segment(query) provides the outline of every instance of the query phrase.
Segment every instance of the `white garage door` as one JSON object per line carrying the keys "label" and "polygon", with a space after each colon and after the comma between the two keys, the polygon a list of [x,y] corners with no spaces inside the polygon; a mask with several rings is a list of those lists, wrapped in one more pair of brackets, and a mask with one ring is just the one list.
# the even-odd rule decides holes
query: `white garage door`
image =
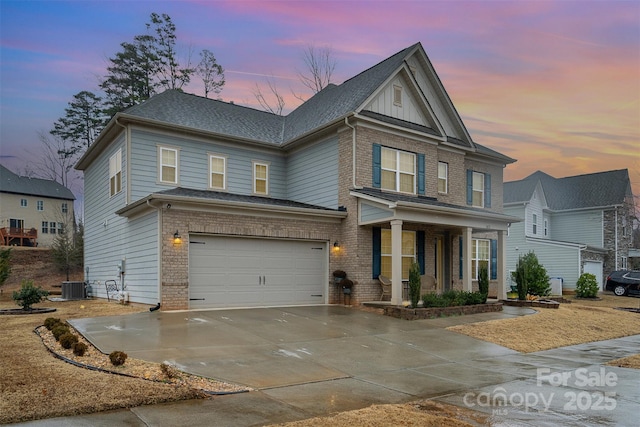
{"label": "white garage door", "polygon": [[308,304],[322,304],[326,302],[327,274],[327,243],[323,242],[259,239],[221,236],[191,236],[189,248],[189,290],[190,308],[251,307]]}
{"label": "white garage door", "polygon": [[583,272],[592,274],[595,276],[600,289],[603,290],[603,267],[602,262],[596,262],[591,261],[591,262],[584,262]]}

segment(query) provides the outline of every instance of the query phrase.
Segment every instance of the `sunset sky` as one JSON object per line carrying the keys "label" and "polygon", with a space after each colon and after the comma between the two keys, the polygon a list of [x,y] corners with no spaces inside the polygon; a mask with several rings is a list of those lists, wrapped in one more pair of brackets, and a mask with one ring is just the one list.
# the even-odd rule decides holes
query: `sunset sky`
{"label": "sunset sky", "polygon": [[[151,13],[168,13],[176,27],[182,61],[190,48],[195,62],[201,49],[210,49],[225,69],[227,83],[220,96],[223,100],[259,108],[252,91],[270,76],[286,97],[286,113],[300,104],[290,91],[304,92],[295,75],[304,68],[302,56],[305,46],[331,46],[337,64],[332,81],[338,84],[412,44],[420,41],[474,140],[519,160],[505,169],[505,180],[520,179],[537,170],[559,177],[628,167],[635,194],[640,193],[640,1],[628,1],[246,1],[0,1],[1,67],[0,163],[18,172],[28,169],[27,161],[39,152],[38,132],[49,132],[75,93],[86,90],[98,93],[98,78],[106,73],[106,59],[119,51],[121,42],[131,42],[135,35],[143,34]],[[185,91],[203,95],[201,81],[196,76]]]}

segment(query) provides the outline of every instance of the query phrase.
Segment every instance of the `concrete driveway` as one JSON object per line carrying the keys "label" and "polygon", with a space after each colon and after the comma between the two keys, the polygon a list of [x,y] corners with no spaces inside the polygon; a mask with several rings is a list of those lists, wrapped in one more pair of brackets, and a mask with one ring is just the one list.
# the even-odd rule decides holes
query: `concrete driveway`
{"label": "concrete driveway", "polygon": [[[640,374],[637,370],[607,367],[605,373],[617,376],[615,384],[580,385],[576,381],[556,384],[555,375],[565,373],[574,380],[579,369],[594,375],[604,369],[600,364],[612,359],[640,352],[640,335],[529,354],[521,354],[509,349],[445,330],[445,326],[531,314],[529,309],[506,307],[504,312],[416,321],[406,321],[339,306],[299,307],[181,312],[148,312],[124,316],[71,320],[72,325],[102,351],[123,350],[132,357],[159,362],[170,360],[188,372],[256,388],[254,392],[223,396],[212,400],[180,402],[84,416],[44,420],[29,425],[111,425],[115,422],[131,425],[213,425],[250,426],[289,421],[364,407],[378,403],[395,403],[430,397],[493,414],[493,420],[508,420],[508,425],[603,425],[634,425],[640,412]],[[482,397],[494,397],[503,390],[511,397],[539,394],[543,401],[520,403],[515,399],[502,406],[483,405]],[[576,412],[565,401],[572,393],[583,407],[587,398],[594,404],[606,393],[613,394],[615,407],[589,408]],[[539,367],[548,369],[541,377]]]}

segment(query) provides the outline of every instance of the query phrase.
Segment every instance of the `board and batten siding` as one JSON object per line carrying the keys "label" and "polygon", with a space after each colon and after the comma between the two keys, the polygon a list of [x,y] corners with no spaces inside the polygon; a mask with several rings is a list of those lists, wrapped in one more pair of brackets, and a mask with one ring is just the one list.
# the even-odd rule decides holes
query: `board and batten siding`
{"label": "board and batten siding", "polygon": [[[411,94],[413,89],[408,81],[399,76],[386,85],[380,92],[364,109],[367,110],[413,123],[429,127],[431,127],[418,106],[417,102]],[[401,105],[394,104],[394,87],[400,87],[402,95]]]}
{"label": "board and batten siding", "polygon": [[[84,266],[89,269],[87,280],[95,281],[118,280],[118,271],[117,267],[121,260],[126,257],[126,227],[127,219],[116,215],[115,211],[125,206],[126,202],[127,162],[127,153],[124,135],[123,133],[98,156],[84,172],[84,227]],[[122,155],[122,191],[111,198],[109,192],[109,158],[120,148]],[[106,297],[104,286],[94,286],[93,293],[98,296]]]}
{"label": "board and batten siding", "polygon": [[[209,190],[209,154],[227,156],[227,174],[226,179],[227,191],[237,194],[248,195],[253,194],[253,161],[269,163],[269,196],[276,198],[286,198],[286,177],[285,160],[283,156],[269,150],[253,150],[237,148],[213,141],[205,141],[165,134],[151,132],[134,128],[131,133],[132,180],[131,193],[131,200],[135,201],[145,197],[149,194],[178,186],[186,188],[205,190]],[[177,185],[158,183],[158,146],[179,149],[179,176]]]}
{"label": "board and batten siding", "polygon": [[603,236],[603,218],[602,211],[598,210],[592,210],[575,212],[577,211],[556,213],[552,217],[550,226],[551,228],[551,234],[554,240],[567,241],[586,244],[598,247],[604,247]]}
{"label": "board and batten siding", "polygon": [[334,209],[338,208],[338,139],[335,137],[291,153],[287,159],[288,174],[287,179],[287,198],[294,201],[316,205]]}

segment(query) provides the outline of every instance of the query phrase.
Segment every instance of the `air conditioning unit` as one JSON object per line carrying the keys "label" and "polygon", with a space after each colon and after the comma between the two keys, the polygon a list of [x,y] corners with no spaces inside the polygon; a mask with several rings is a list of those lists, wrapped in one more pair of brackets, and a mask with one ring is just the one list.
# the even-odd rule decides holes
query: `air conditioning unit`
{"label": "air conditioning unit", "polygon": [[85,282],[62,282],[62,299],[70,300],[83,299],[85,298]]}

